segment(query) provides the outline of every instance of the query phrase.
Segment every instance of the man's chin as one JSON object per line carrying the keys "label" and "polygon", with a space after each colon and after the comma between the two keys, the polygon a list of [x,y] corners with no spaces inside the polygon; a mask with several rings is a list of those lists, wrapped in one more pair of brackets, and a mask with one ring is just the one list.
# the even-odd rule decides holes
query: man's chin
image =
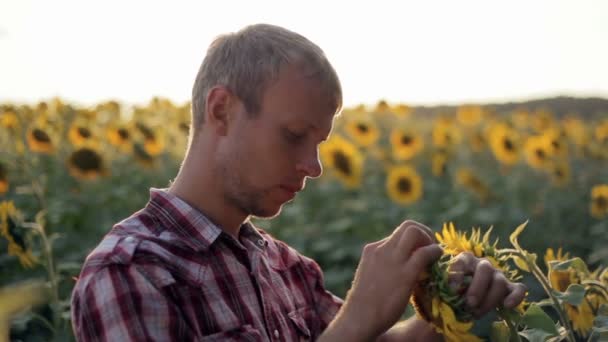
{"label": "man's chin", "polygon": [[251,215],[257,218],[266,219],[270,219],[274,218],[280,214],[282,209],[282,205],[279,206],[274,208],[259,208],[251,213]]}

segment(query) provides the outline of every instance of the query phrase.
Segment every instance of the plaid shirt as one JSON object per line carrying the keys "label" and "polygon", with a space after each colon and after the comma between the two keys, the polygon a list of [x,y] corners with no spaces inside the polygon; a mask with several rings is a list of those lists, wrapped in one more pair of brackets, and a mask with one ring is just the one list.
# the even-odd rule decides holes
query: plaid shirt
{"label": "plaid shirt", "polygon": [[87,258],[72,294],[72,325],[78,341],[290,341],[316,339],[331,321],[341,306],[342,300],[324,289],[322,272],[317,263],[299,254],[292,248],[249,223],[241,227],[238,241],[208,220],[203,214],[164,190],[152,189],[150,200],[144,209],[114,226],[97,247]]}

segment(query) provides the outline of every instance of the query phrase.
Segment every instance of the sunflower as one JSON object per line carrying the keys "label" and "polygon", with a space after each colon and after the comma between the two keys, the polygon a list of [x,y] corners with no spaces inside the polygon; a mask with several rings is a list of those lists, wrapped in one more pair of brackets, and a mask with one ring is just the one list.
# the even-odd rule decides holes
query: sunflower
{"label": "sunflower", "polygon": [[486,184],[471,170],[467,168],[462,168],[457,171],[456,177],[456,182],[461,185],[468,189],[474,193],[479,197],[482,202],[484,202],[489,199],[491,194],[490,190]]}
{"label": "sunflower", "polygon": [[545,108],[541,108],[536,110],[531,118],[531,124],[534,129],[538,132],[542,132],[554,126],[555,124],[552,112]]}
{"label": "sunflower", "polygon": [[483,116],[483,110],[480,106],[474,105],[463,105],[458,108],[457,113],[457,118],[460,123],[466,126],[474,126],[478,124],[482,120]]}
{"label": "sunflower", "polygon": [[90,180],[95,179],[106,173],[103,163],[103,160],[98,151],[90,147],[83,147],[74,151],[68,158],[68,170],[72,176],[79,179]]}
{"label": "sunflower", "polygon": [[495,268],[499,269],[511,280],[517,280],[521,277],[516,269],[512,269],[508,264],[509,257],[506,255],[501,255],[497,248],[498,238],[494,242],[490,242],[492,226],[482,235],[480,228],[472,228],[470,236],[457,230],[452,222],[444,223],[441,233],[435,233],[438,242],[442,244],[445,253],[455,256],[463,252],[469,252],[479,258],[486,258]]}
{"label": "sunflower", "polygon": [[557,162],[550,164],[549,171],[553,184],[560,187],[566,185],[570,181],[571,173],[570,165],[566,161]]}
{"label": "sunflower", "polygon": [[391,107],[391,112],[396,115],[395,116],[403,118],[408,116],[412,113],[413,109],[409,106],[404,104],[398,104],[398,105]]}
{"label": "sunflower", "polygon": [[595,136],[598,142],[602,143],[608,141],[608,120],[603,120],[601,123],[596,126],[595,131]]}
{"label": "sunflower", "polygon": [[608,184],[600,184],[593,187],[591,191],[591,200],[590,211],[592,216],[596,218],[601,219],[607,215],[608,215]]}
{"label": "sunflower", "polygon": [[471,147],[471,150],[475,152],[481,152],[485,146],[486,144],[486,138],[485,138],[483,133],[479,131],[475,131],[470,135],[468,140]]}
{"label": "sunflower", "polygon": [[7,174],[7,170],[6,169],[2,163],[0,163],[0,194],[4,194],[8,191],[9,185]]}
{"label": "sunflower", "polygon": [[505,124],[498,123],[491,127],[489,131],[489,144],[497,160],[506,165],[514,165],[519,159],[518,135],[516,131]]}
{"label": "sunflower", "polygon": [[130,131],[127,127],[121,126],[123,127],[119,127],[111,128],[107,129],[106,133],[108,140],[112,145],[118,147],[122,151],[126,153],[130,152],[132,150],[132,146],[131,135]]}
{"label": "sunflower", "polygon": [[[548,276],[552,288],[564,293],[571,284],[580,284],[585,277],[589,276],[581,272],[572,269],[556,271],[552,269],[551,261],[564,261],[568,259],[568,253],[562,255],[561,247],[556,256],[553,249],[549,248],[546,252],[544,258],[548,268]],[[588,335],[593,325],[594,315],[594,308],[591,308],[589,300],[583,300],[581,304],[577,306],[565,303],[566,314],[571,322],[574,329],[584,337]]]}
{"label": "sunflower", "polygon": [[438,333],[443,335],[445,341],[483,341],[473,334],[470,331],[474,324],[474,318],[466,307],[464,297],[462,294],[466,289],[467,283],[471,281],[468,276],[461,288],[455,289],[450,286],[450,266],[454,259],[454,255],[444,254],[439,260],[434,263],[424,279],[419,281],[410,300],[418,316],[429,322]]}
{"label": "sunflower", "polygon": [[74,146],[79,147],[83,146],[87,142],[91,141],[93,135],[91,130],[87,127],[83,125],[73,124],[70,128],[68,132],[68,139]]}
{"label": "sunflower", "polygon": [[382,113],[389,112],[391,108],[390,107],[390,106],[386,100],[382,99],[383,100],[379,100],[375,107],[375,109],[374,111],[378,113]]}
{"label": "sunflower", "polygon": [[532,136],[527,139],[524,145],[524,154],[529,165],[536,169],[546,169],[549,165],[551,155],[550,154],[550,148],[547,143],[545,139],[541,136]]}
{"label": "sunflower", "polygon": [[17,129],[19,126],[19,121],[17,115],[12,111],[4,111],[0,117],[0,126],[12,131]]}
{"label": "sunflower", "polygon": [[563,125],[566,136],[577,146],[581,147],[586,146],[589,140],[589,136],[587,132],[587,128],[582,120],[574,117],[569,117],[563,120]]}
{"label": "sunflower", "polygon": [[320,146],[320,153],[323,164],[328,166],[334,175],[345,185],[349,188],[355,188],[360,185],[362,177],[362,172],[364,160],[363,156],[356,146],[340,136],[336,134]]}
{"label": "sunflower", "polygon": [[412,132],[400,128],[396,128],[391,131],[390,140],[392,148],[392,154],[394,159],[399,161],[408,160],[412,158],[418,154],[423,148],[424,144],[422,136],[416,133]]}
{"label": "sunflower", "polygon": [[407,205],[418,201],[422,195],[423,191],[423,183],[422,179],[418,173],[414,168],[403,165],[401,166],[396,166],[389,169],[386,181],[386,188],[389,196],[394,202]]}
{"label": "sunflower", "polygon": [[17,256],[22,266],[27,268],[32,267],[37,260],[33,255],[31,249],[27,246],[26,241],[18,228],[18,223],[22,221],[22,215],[15,207],[12,201],[2,201],[0,204],[0,233],[8,242],[8,254],[10,255]]}
{"label": "sunflower", "polygon": [[431,162],[432,164],[432,172],[434,176],[438,177],[443,176],[446,172],[447,170],[448,154],[442,151],[438,151],[433,153]]}
{"label": "sunflower", "polygon": [[147,154],[153,157],[157,156],[163,152],[165,146],[164,139],[148,127],[142,123],[139,122],[135,124],[137,128],[144,137],[144,143],[143,147]]}
{"label": "sunflower", "polygon": [[435,122],[432,131],[432,136],[433,144],[438,147],[442,148],[446,148],[458,143],[460,136],[458,131],[454,125],[448,120],[444,119],[440,119]]}
{"label": "sunflower", "polygon": [[366,117],[356,117],[348,120],[345,126],[345,129],[348,135],[360,146],[364,147],[368,147],[376,143],[380,135],[380,131],[374,121]]}
{"label": "sunflower", "polygon": [[46,131],[38,127],[36,127],[29,130],[27,137],[28,144],[31,151],[34,152],[50,154],[54,151],[54,147],[50,135]]}
{"label": "sunflower", "polygon": [[511,117],[511,121],[517,129],[525,129],[529,126],[530,122],[530,114],[527,110],[523,109],[519,109],[512,113]]}
{"label": "sunflower", "polygon": [[149,169],[154,167],[155,166],[156,158],[147,153],[147,152],[144,147],[141,144],[137,143],[133,145],[133,152],[136,162],[145,168]]}
{"label": "sunflower", "polygon": [[562,158],[566,156],[568,152],[565,132],[555,129],[547,129],[542,135],[543,139],[545,139],[547,145],[550,149],[550,154],[559,158]]}

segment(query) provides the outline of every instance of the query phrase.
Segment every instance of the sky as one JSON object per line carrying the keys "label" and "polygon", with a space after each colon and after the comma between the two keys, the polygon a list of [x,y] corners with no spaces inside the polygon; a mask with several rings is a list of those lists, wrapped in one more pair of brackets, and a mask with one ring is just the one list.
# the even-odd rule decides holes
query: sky
{"label": "sky", "polygon": [[322,48],[337,71],[342,83],[345,105],[372,104],[383,98],[394,104],[427,105],[513,101],[560,95],[608,97],[608,1],[599,0],[499,1],[332,1],[328,0],[286,1],[137,1],[133,0],[67,1],[0,0],[0,102],[30,103],[58,96],[75,103],[90,104],[112,99],[134,104],[147,102],[154,96],[166,97],[178,103],[189,101],[194,78],[209,44],[218,34],[235,31],[249,24],[263,22],[283,26],[306,36]]}

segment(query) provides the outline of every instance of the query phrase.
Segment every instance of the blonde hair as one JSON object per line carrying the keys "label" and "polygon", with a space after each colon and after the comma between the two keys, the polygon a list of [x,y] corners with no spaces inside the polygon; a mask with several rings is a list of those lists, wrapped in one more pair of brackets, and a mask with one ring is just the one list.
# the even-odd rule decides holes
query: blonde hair
{"label": "blonde hair", "polygon": [[198,72],[192,91],[192,128],[196,131],[204,121],[207,94],[213,87],[221,85],[226,87],[243,101],[246,110],[253,116],[257,115],[261,109],[261,100],[264,92],[269,85],[278,78],[281,68],[290,65],[302,66],[307,75],[319,80],[322,87],[322,93],[327,96],[328,104],[338,112],[342,106],[342,89],[336,72],[321,49],[315,44],[301,35],[281,27],[267,24],[257,24],[248,26],[237,32],[219,36],[210,45]]}

